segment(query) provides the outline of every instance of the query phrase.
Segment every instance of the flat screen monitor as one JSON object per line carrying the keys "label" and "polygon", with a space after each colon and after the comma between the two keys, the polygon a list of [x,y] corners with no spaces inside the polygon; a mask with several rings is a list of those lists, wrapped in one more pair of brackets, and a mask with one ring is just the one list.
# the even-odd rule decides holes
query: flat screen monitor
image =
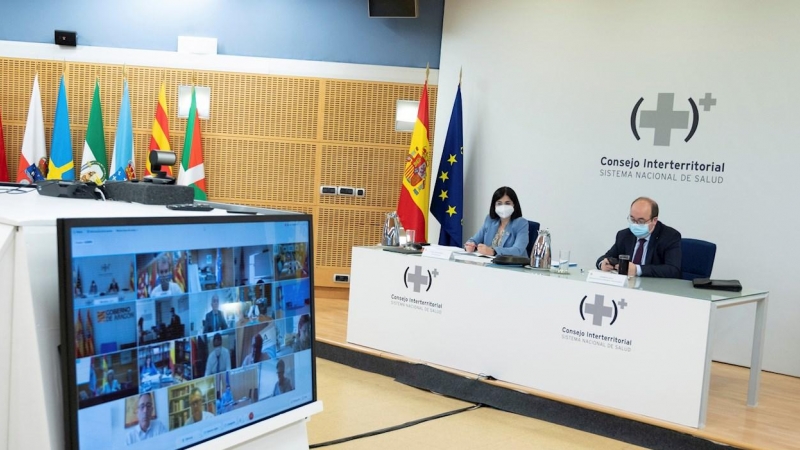
{"label": "flat screen monitor", "polygon": [[[311,216],[299,214],[185,217],[62,219],[57,221],[61,309],[61,352],[66,440],[68,447],[81,450],[126,448],[171,449],[190,447],[316,401],[315,382]],[[256,261],[260,272],[270,276],[252,277],[252,263]]]}

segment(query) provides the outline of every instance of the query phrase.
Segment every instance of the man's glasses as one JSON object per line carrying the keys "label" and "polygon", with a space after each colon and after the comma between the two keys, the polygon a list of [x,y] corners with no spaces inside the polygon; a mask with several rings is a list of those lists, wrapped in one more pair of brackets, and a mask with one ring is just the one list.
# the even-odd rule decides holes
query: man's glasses
{"label": "man's glasses", "polygon": [[647,224],[653,220],[653,218],[649,219],[636,219],[631,216],[627,216],[627,220],[630,224],[634,224],[643,225]]}
{"label": "man's glasses", "polygon": [[140,410],[152,410],[153,408],[153,403],[146,403],[138,405],[138,406]]}

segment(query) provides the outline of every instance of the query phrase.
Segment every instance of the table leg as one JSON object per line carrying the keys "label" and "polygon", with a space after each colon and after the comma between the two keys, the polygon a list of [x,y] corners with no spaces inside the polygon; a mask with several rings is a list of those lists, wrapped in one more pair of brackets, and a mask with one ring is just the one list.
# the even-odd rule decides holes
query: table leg
{"label": "table leg", "polygon": [[765,335],[768,295],[766,295],[763,299],[757,302],[751,362],[748,391],[747,405],[753,407],[757,406],[759,390]]}
{"label": "table leg", "polygon": [[709,322],[707,334],[707,338],[705,360],[704,366],[703,379],[698,429],[699,427],[701,429],[705,427],[708,405],[712,363],[712,354],[713,334],[715,318],[717,309],[716,306],[711,306],[709,314]]}

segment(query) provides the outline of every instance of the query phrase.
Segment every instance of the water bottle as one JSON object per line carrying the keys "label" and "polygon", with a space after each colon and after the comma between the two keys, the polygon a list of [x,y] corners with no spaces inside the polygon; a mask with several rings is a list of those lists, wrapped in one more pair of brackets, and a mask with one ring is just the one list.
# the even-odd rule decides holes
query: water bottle
{"label": "water bottle", "polygon": [[386,213],[386,217],[383,229],[382,240],[381,244],[384,246],[399,246],[399,234],[402,227],[397,213],[393,211],[393,212]]}
{"label": "water bottle", "polygon": [[539,230],[538,234],[531,253],[531,261],[530,263],[531,267],[539,269],[550,269],[551,265],[551,238],[549,230]]}

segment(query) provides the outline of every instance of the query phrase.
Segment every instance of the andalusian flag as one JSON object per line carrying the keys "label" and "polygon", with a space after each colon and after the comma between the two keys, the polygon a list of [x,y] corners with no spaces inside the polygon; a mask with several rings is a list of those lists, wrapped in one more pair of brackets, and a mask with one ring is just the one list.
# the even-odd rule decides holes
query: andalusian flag
{"label": "andalusian flag", "polygon": [[41,97],[37,73],[34,79],[21,151],[16,178],[18,183],[29,183],[43,180],[47,172],[47,161]]}
{"label": "andalusian flag", "polygon": [[[165,90],[165,86],[162,82],[159,92],[155,115],[152,128],[149,150],[171,151],[169,139],[169,129],[168,110]],[[145,176],[152,176],[149,154],[146,159]],[[172,166],[162,166],[162,170],[168,176],[172,176]]]}
{"label": "andalusian flag", "polygon": [[51,149],[49,165],[47,176],[47,180],[75,180],[75,174],[72,147],[71,135],[67,102],[67,97],[64,74],[61,75],[60,83],[55,114],[53,134],[51,141]]}
{"label": "andalusian flag", "polygon": [[99,185],[108,180],[108,165],[106,153],[106,147],[102,114],[99,81],[96,80],[93,99],[90,112],[86,137],[83,149],[82,162],[80,176],[81,181],[92,181]]}
{"label": "andalusian flag", "polygon": [[0,181],[8,182],[9,180],[7,161],[5,150],[4,139],[2,125],[2,112],[0,109]]}
{"label": "andalusian flag", "polygon": [[131,110],[127,78],[124,78],[123,91],[120,110],[113,151],[111,168],[108,178],[109,180],[120,181],[135,179],[134,148],[133,143]]}
{"label": "andalusian flag", "polygon": [[397,210],[401,223],[406,230],[415,230],[415,239],[420,242],[427,242],[427,224],[429,209],[430,190],[429,183],[431,169],[430,164],[431,154],[428,133],[429,125],[427,79],[428,69],[420,100],[417,117],[412,136],[408,155],[406,157],[405,167]]}
{"label": "andalusian flag", "polygon": [[177,181],[177,185],[192,186],[195,193],[194,200],[207,200],[206,184],[203,159],[200,120],[197,112],[195,91],[193,87],[192,94],[191,105],[188,118],[181,164]]}

